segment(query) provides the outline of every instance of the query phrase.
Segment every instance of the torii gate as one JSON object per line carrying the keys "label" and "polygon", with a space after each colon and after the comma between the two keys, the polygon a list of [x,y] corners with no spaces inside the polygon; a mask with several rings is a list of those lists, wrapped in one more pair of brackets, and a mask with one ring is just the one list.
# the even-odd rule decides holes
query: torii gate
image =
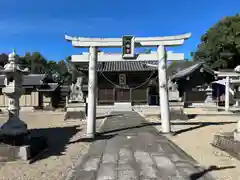
{"label": "torii gate", "polygon": [[149,54],[134,54],[134,56],[129,59],[124,58],[122,54],[110,54],[98,53],[97,50],[98,47],[110,48],[115,47],[122,47],[123,43],[123,38],[96,38],[74,37],[69,36],[65,34],[65,39],[71,42],[73,47],[85,48],[89,48],[89,53],[81,55],[72,55],[72,62],[89,62],[88,99],[88,105],[87,128],[87,138],[94,138],[95,133],[96,109],[97,86],[96,71],[96,67],[97,61],[102,61],[100,62],[109,61],[154,61],[158,60],[159,62],[158,66],[159,86],[159,93],[161,113],[162,131],[164,133],[170,133],[171,131],[170,125],[169,104],[167,82],[167,74],[166,70],[167,66],[167,60],[184,60],[184,54],[166,53],[165,46],[176,46],[183,45],[184,41],[190,37],[191,33],[181,35],[175,36],[151,37],[133,37],[133,49],[130,49],[134,51],[134,47],[157,47],[157,51]]}

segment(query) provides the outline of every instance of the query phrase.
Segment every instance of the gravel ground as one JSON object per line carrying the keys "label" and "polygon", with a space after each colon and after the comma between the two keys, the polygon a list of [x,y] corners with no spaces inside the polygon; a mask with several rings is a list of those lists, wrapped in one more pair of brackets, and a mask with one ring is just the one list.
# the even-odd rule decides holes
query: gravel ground
{"label": "gravel ground", "polygon": [[[226,153],[211,146],[212,141],[214,133],[225,132],[230,132],[234,130],[236,126],[236,123],[240,116],[235,116],[227,115],[223,112],[204,111],[203,109],[184,109],[185,114],[198,114],[198,116],[191,119],[187,121],[185,120],[172,120],[173,124],[172,129],[173,131],[178,132],[176,136],[169,136],[170,139],[179,146],[185,151],[199,162],[199,164],[207,168],[210,166],[214,165],[218,167],[225,167],[225,169],[214,171],[211,172],[214,177],[219,180],[240,180],[240,161],[232,157]],[[141,113],[148,121],[153,122],[158,122],[161,120],[157,114],[153,115],[148,115],[146,111],[145,113]],[[157,124],[156,128],[161,132],[161,126]],[[204,122],[204,126],[200,125]]]}
{"label": "gravel ground", "polygon": [[[42,156],[35,162],[33,164],[29,164],[25,162],[12,162],[4,163],[0,164],[0,180],[61,180],[65,177],[67,173],[71,168],[75,161],[77,160],[78,156],[87,152],[88,146],[91,143],[85,142],[78,142],[79,139],[83,137],[86,131],[86,122],[84,121],[73,120],[63,121],[64,113],[60,112],[21,112],[21,119],[25,121],[28,125],[29,129],[40,129],[38,134],[44,134],[48,136],[50,143],[49,151]],[[0,115],[0,125],[7,119],[7,114],[2,114],[4,115]],[[103,121],[103,118],[97,120],[97,128],[99,128]]]}

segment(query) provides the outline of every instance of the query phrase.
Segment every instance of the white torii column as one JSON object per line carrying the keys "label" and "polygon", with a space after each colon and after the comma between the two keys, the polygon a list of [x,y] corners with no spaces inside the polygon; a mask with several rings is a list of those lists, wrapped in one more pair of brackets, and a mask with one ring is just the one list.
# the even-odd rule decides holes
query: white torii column
{"label": "white torii column", "polygon": [[225,80],[225,111],[228,111],[229,109],[230,100],[228,99],[230,99],[230,95],[229,91],[230,87],[230,78],[228,75]]}
{"label": "white torii column", "polygon": [[169,104],[168,87],[167,68],[166,51],[164,46],[159,46],[157,50],[158,54],[159,61],[158,68],[159,89],[159,95],[161,115],[162,129],[162,133],[170,133],[171,131],[170,127],[170,123]]}
{"label": "white torii column", "polygon": [[88,78],[89,76],[88,85],[88,107],[87,112],[88,110],[87,117],[87,137],[90,138],[94,138],[96,127],[96,106],[97,88],[97,75],[96,71],[97,59],[97,48],[95,47],[90,47],[89,50],[89,67]]}
{"label": "white torii column", "polygon": [[157,52],[158,56],[158,65],[148,64],[146,64],[146,66],[153,67],[157,67],[158,69],[158,73],[159,91],[159,96],[160,108],[162,129],[162,133],[169,133],[171,132],[170,119],[169,104],[168,87],[167,68],[167,54],[164,46],[158,46]]}

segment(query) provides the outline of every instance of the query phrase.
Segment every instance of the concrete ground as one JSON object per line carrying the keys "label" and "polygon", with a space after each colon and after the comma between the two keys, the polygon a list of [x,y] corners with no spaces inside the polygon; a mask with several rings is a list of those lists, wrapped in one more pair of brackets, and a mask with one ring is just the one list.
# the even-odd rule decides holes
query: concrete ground
{"label": "concrete ground", "polygon": [[[0,163],[0,180],[61,180],[65,179],[65,176],[72,167],[79,157],[86,153],[90,142],[87,142],[83,139],[86,132],[86,121],[72,120],[64,121],[64,112],[53,112],[49,111],[41,112],[32,112],[22,111],[20,113],[21,119],[27,123],[30,130],[32,132],[39,135],[43,135],[47,136],[49,143],[49,147],[48,151],[41,156],[36,159],[36,161],[31,164],[19,161],[15,162]],[[97,130],[102,123],[104,119],[104,114],[98,113],[97,126]],[[3,114],[0,114],[0,124],[4,123],[7,119],[7,113]]]}
{"label": "concrete ground", "polygon": [[[212,146],[211,143],[213,139],[213,134],[221,132],[231,132],[235,129],[237,120],[239,120],[239,115],[234,114],[226,112],[208,111],[201,108],[188,108],[184,110],[185,115],[181,116],[178,116],[178,118],[172,118],[172,129],[175,134],[173,136],[169,136],[170,139],[200,163],[207,168],[211,166],[218,166],[217,170],[210,172],[216,179],[223,180],[240,180],[240,161],[232,157],[228,154]],[[140,113],[145,117],[147,121],[155,123],[155,127],[161,132],[161,122],[158,110],[153,113],[152,111],[150,115],[147,111]],[[186,115],[191,119],[186,120]]]}
{"label": "concrete ground", "polygon": [[214,179],[207,173],[216,169],[218,167],[210,167],[204,170],[198,163],[165,137],[159,134],[155,128],[136,112],[115,112],[108,117],[101,128],[96,140],[90,146],[87,154],[80,158],[76,164],[75,168],[68,175],[67,180],[151,180],[183,180],[187,179],[192,180],[207,180]]}

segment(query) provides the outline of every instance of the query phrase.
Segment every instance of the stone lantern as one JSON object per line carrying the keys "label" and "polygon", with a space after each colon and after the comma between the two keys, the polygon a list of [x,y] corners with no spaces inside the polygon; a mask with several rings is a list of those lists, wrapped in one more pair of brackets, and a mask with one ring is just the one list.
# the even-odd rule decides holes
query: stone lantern
{"label": "stone lantern", "polygon": [[26,123],[19,118],[19,113],[20,109],[19,100],[24,90],[22,87],[23,77],[24,74],[28,74],[29,72],[28,68],[21,68],[20,64],[16,61],[18,60],[14,50],[9,56],[8,62],[5,66],[0,69],[0,74],[5,75],[4,84],[5,86],[2,91],[8,98],[9,103],[8,108],[8,112],[9,116],[7,122],[2,125],[0,131],[0,161],[11,161],[20,159],[24,160],[28,160],[36,156],[47,148],[47,141],[45,137],[32,137],[29,131]]}
{"label": "stone lantern", "polygon": [[1,74],[5,75],[4,84],[5,86],[2,91],[8,98],[9,103],[8,108],[9,117],[6,123],[3,124],[0,131],[2,136],[6,137],[10,137],[10,139],[13,139],[16,143],[16,139],[23,139],[19,137],[21,137],[25,136],[28,132],[27,124],[21,120],[20,121],[19,114],[20,107],[19,104],[19,100],[24,90],[22,87],[23,76],[24,74],[28,74],[29,72],[28,68],[22,69],[18,63],[17,61],[17,57],[15,53],[15,51],[9,54],[9,56],[8,62],[4,67],[4,69],[1,69],[0,72]]}

